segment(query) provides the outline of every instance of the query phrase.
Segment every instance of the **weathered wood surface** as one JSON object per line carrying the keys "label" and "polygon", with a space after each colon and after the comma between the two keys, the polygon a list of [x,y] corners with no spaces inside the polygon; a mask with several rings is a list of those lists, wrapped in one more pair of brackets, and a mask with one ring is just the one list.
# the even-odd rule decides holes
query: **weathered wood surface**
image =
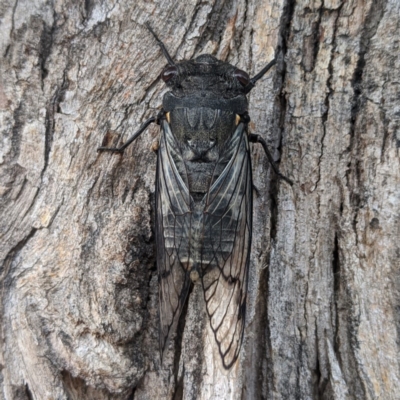
{"label": "weathered wood surface", "polygon": [[[3,0],[0,5],[0,113],[1,117],[0,176],[1,208],[1,395],[5,399],[399,399],[400,186],[400,3],[396,0],[311,1],[237,0],[141,1]],[[156,156],[149,149],[159,130],[152,126],[123,156],[95,153],[98,145],[122,143],[144,119],[157,113],[165,87],[156,79],[166,63],[154,40],[143,27],[149,20],[178,61],[207,51],[254,74],[277,54],[278,64],[250,94],[251,129],[268,139],[283,172],[297,183],[292,188],[271,176],[261,148],[253,148],[253,166],[255,181],[254,234],[246,333],[240,360],[230,372],[222,370],[209,330],[200,289],[195,286],[180,326],[181,337],[160,368],[158,349],[157,290],[154,235],[154,176]]]}

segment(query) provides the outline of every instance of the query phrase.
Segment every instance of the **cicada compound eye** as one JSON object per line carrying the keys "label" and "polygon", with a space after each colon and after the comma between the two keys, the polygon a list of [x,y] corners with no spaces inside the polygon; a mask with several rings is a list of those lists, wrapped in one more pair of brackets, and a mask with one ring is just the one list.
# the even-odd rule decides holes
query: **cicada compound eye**
{"label": "cicada compound eye", "polygon": [[178,70],[176,66],[168,66],[162,71],[161,76],[161,77],[164,82],[168,82],[171,79],[178,74]]}
{"label": "cicada compound eye", "polygon": [[241,85],[245,87],[246,86],[250,83],[250,77],[245,71],[238,69],[236,69],[234,73],[234,77],[241,83]]}

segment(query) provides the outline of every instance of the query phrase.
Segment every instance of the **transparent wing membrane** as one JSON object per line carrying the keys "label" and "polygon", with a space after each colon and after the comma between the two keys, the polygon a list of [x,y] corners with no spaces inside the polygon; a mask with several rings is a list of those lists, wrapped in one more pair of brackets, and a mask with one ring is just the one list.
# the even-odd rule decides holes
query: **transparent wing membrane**
{"label": "transparent wing membrane", "polygon": [[244,125],[240,124],[226,144],[221,160],[224,160],[225,167],[201,202],[195,205],[186,184],[187,178],[179,174],[175,162],[179,157],[178,147],[167,122],[164,121],[157,168],[157,223],[156,232],[158,251],[158,257],[160,309],[160,345],[163,353],[171,335],[175,330],[190,288],[190,273],[194,268],[199,274],[204,292],[204,296],[212,330],[225,368],[230,368],[237,359],[243,337],[252,219],[252,187],[251,167],[248,143]]}

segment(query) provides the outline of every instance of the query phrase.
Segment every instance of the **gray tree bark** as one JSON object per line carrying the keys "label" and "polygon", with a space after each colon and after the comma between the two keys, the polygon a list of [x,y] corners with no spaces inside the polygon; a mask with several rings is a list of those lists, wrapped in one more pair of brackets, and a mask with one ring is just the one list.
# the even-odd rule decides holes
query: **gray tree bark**
{"label": "gray tree bark", "polygon": [[[123,0],[3,0],[0,4],[0,95],[1,139],[0,154],[1,232],[0,254],[1,266],[1,399],[398,399],[400,391],[399,357],[400,321],[400,156],[400,4],[398,0],[245,0],[131,1]],[[252,146],[255,187],[253,243],[245,336],[239,361],[229,372],[223,369],[210,333],[201,290],[195,284],[179,327],[179,335],[160,366],[158,347],[158,301],[154,235],[154,186],[156,155],[149,150],[159,133],[157,126],[150,127],[123,155],[97,154],[97,146],[121,144],[147,118],[158,113],[165,88],[157,78],[166,63],[158,46],[143,25],[149,20],[177,61],[209,52],[254,75],[276,55],[278,63],[250,94],[251,131],[267,138],[282,172],[296,182],[293,187],[275,179],[260,147]]]}

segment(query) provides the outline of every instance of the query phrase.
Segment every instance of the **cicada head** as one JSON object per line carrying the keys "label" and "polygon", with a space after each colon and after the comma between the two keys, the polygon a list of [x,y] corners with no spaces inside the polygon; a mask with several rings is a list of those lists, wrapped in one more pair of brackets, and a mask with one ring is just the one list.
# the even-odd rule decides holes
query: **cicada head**
{"label": "cicada head", "polygon": [[189,108],[196,107],[205,107],[230,111],[241,114],[247,111],[248,104],[246,96],[246,88],[251,80],[247,73],[228,63],[219,60],[211,54],[205,54],[197,57],[192,60],[183,61],[173,65],[169,65],[161,72],[161,78],[171,90],[165,96],[163,105],[165,110],[170,111],[178,107],[185,107]]}
{"label": "cicada head", "polygon": [[221,61],[212,55],[208,54],[201,55],[193,59],[175,63],[163,43],[157,36],[148,23],[147,27],[157,41],[169,65],[162,71],[161,76],[163,80],[171,90],[164,97],[163,106],[165,111],[169,112],[176,108],[180,108],[207,107],[213,109],[219,109],[236,113],[241,115],[247,112],[248,104],[246,95],[254,86],[257,81],[276,63],[274,59],[261,71],[257,75],[250,79],[248,73],[226,62]]}
{"label": "cicada head", "polygon": [[175,95],[180,97],[194,93],[198,93],[204,97],[209,96],[229,99],[246,93],[245,89],[248,85],[250,81],[249,75],[244,71],[226,62],[221,61],[209,54],[205,54],[199,56],[192,60],[184,61],[175,65],[169,65],[162,71],[161,76],[162,80],[170,87]]}

